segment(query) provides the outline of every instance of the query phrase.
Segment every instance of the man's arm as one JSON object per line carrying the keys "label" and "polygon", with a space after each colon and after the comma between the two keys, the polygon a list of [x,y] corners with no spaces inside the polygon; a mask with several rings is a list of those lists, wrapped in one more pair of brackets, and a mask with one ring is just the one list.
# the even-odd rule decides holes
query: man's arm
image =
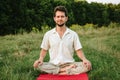
{"label": "man's arm", "polygon": [[42,61],[42,63],[46,55],[47,51],[48,50],[42,49],[40,53],[39,61]]}
{"label": "man's arm", "polygon": [[33,65],[35,69],[36,67],[37,69],[38,65],[41,65],[42,64],[47,52],[47,50],[43,49],[42,49],[40,53],[40,55],[39,59],[35,61]]}
{"label": "man's arm", "polygon": [[78,57],[83,61],[83,63],[88,69],[89,71],[92,67],[91,66],[91,62],[86,58],[82,50],[80,49],[79,48],[76,52]]}
{"label": "man's arm", "polygon": [[86,58],[82,50],[80,49],[79,48],[76,52],[78,57],[82,60],[85,60]]}

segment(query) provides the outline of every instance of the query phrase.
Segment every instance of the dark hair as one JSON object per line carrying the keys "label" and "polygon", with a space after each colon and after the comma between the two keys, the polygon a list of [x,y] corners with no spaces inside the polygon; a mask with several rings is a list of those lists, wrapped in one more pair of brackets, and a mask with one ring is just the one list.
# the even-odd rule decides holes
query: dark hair
{"label": "dark hair", "polygon": [[56,12],[59,11],[60,11],[64,12],[66,17],[68,16],[68,12],[66,8],[63,6],[59,6],[55,7],[53,16],[55,17],[56,16]]}

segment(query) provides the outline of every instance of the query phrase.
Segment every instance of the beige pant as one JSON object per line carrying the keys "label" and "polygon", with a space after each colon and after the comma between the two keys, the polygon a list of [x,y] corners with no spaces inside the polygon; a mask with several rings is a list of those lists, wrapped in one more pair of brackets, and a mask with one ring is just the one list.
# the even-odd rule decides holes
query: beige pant
{"label": "beige pant", "polygon": [[42,63],[44,64],[38,66],[38,70],[40,70],[47,73],[54,74],[59,74],[60,69],[70,65],[73,64],[77,65],[76,66],[75,68],[71,68],[66,70],[67,74],[71,75],[74,74],[78,74],[83,73],[89,71],[87,68],[87,67],[84,66],[82,62],[79,62],[67,63],[60,65],[56,65],[46,62]]}

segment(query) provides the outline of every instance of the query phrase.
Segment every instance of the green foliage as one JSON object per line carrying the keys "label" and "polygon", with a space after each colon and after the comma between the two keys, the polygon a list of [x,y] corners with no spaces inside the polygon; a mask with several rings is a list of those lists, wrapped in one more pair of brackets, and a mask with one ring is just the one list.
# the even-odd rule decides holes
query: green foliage
{"label": "green foliage", "polygon": [[120,23],[120,4],[116,5],[112,4],[108,4],[96,3],[95,2],[89,3],[84,0],[16,0],[1,0],[0,3],[0,35],[13,34],[18,34],[21,29],[25,29],[23,31],[31,32],[33,27],[33,26],[39,30],[41,30],[43,25],[48,25],[48,26],[53,28],[55,25],[53,19],[53,13],[54,7],[58,6],[59,5],[63,5],[68,9],[68,13],[69,19],[67,23],[68,26],[70,26],[73,24],[85,25],[87,23],[98,25],[98,27],[102,26],[106,26],[110,24],[111,22]]}
{"label": "green foliage", "polygon": [[97,27],[99,26],[92,24],[87,24],[89,23],[86,24],[82,26],[78,25],[79,24],[75,24],[69,27],[71,28],[71,29],[75,31],[83,30],[86,31],[93,30]]}
{"label": "green foliage", "polygon": [[116,27],[120,27],[120,23],[115,23],[111,22],[108,27],[112,28]]}
{"label": "green foliage", "polygon": [[39,32],[39,29],[35,28],[37,27],[32,27],[32,32],[37,33]]}

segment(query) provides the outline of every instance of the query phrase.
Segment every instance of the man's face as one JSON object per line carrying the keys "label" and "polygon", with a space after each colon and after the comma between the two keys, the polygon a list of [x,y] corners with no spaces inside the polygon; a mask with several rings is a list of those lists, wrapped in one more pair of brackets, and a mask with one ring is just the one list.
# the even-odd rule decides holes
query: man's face
{"label": "man's face", "polygon": [[54,20],[57,26],[58,25],[60,27],[61,27],[67,22],[68,18],[69,17],[66,17],[64,12],[60,11],[57,11],[55,17],[54,15]]}

